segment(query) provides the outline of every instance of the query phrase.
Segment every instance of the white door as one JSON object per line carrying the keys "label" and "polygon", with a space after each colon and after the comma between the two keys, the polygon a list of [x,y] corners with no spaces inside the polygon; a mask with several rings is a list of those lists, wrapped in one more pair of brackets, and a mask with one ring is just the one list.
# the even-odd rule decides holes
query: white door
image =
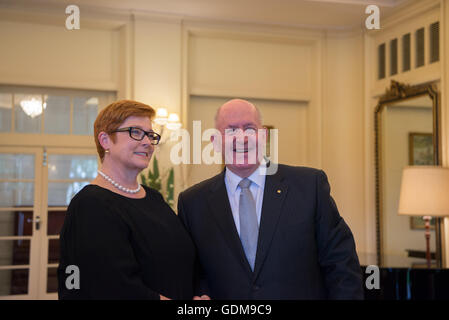
{"label": "white door", "polygon": [[59,234],[65,218],[67,207],[74,195],[96,177],[98,166],[98,158],[95,149],[59,148],[46,148],[47,163],[43,168],[43,179],[42,183],[44,191],[42,203],[43,209],[41,233],[40,270],[40,278],[39,283],[38,298],[48,299],[57,298],[57,269],[59,261]]}
{"label": "white door", "polygon": [[0,296],[4,298],[29,299],[37,298],[37,285],[39,276],[38,272],[40,245],[39,231],[32,222],[37,220],[42,214],[40,210],[42,197],[42,172],[40,168],[43,155],[42,148],[24,148],[2,147],[0,151]]}
{"label": "white door", "polygon": [[98,165],[95,149],[61,148],[0,148],[0,298],[13,299],[57,299],[57,276],[56,272],[59,261],[59,233],[63,224],[67,207],[72,197],[95,177]]}

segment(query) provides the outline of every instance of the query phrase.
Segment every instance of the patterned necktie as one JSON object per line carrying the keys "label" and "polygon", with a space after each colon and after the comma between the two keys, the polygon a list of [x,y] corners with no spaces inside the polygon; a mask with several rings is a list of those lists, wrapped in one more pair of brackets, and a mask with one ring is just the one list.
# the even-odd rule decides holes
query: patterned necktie
{"label": "patterned necktie", "polygon": [[252,270],[254,270],[255,259],[256,255],[257,248],[258,232],[258,224],[256,210],[256,205],[253,197],[249,187],[251,184],[251,180],[244,178],[239,184],[241,190],[239,204],[240,237],[247,259],[250,265]]}

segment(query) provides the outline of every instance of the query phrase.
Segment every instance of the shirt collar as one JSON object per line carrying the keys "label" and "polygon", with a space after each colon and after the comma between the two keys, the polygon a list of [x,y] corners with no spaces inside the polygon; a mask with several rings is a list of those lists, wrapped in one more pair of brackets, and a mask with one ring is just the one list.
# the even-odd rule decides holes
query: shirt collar
{"label": "shirt collar", "polygon": [[[259,187],[263,187],[265,180],[266,165],[262,164],[247,178],[250,180],[254,183]],[[229,171],[226,167],[225,174],[225,178],[229,186],[233,193],[235,192],[242,178],[230,170]]]}

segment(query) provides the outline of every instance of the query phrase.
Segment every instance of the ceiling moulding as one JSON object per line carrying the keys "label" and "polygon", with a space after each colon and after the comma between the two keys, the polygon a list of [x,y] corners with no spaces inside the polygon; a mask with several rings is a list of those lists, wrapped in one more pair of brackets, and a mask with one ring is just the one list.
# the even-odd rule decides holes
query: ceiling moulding
{"label": "ceiling moulding", "polygon": [[[65,12],[66,4],[53,4],[49,5],[44,3],[38,3],[36,2],[24,4],[19,1],[16,3],[0,2],[0,21],[6,21],[53,25],[64,25],[68,15]],[[132,11],[110,9],[91,6],[82,6],[82,16],[81,27],[105,29],[114,29],[122,26],[131,20],[132,15]]]}
{"label": "ceiling moulding", "polygon": [[328,30],[327,29],[325,33],[327,38],[332,38],[336,39],[341,38],[341,39],[358,37],[362,37],[365,33],[365,28],[360,26],[356,26],[358,27],[353,27],[350,29],[342,31]]}
{"label": "ceiling moulding", "polygon": [[368,31],[369,33],[373,32],[374,33],[381,31],[384,29],[388,29],[392,28],[397,25],[403,23],[407,20],[413,19],[414,17],[419,16],[428,12],[435,9],[439,8],[440,4],[440,0],[420,0],[406,6],[399,6],[395,12],[384,19],[381,18],[381,30],[376,30]]}
{"label": "ceiling moulding", "polygon": [[281,34],[262,32],[259,30],[243,30],[240,28],[232,30],[226,29],[208,28],[189,25],[186,28],[186,33],[188,37],[208,38],[219,39],[232,40],[255,41],[277,43],[297,45],[305,45],[312,46],[316,44],[317,40],[323,39],[323,32],[304,34]]}
{"label": "ceiling moulding", "polygon": [[[129,20],[131,16],[135,16],[138,20],[142,20],[146,19],[154,21],[179,23],[180,21],[195,22],[202,22],[212,24],[222,24],[233,25],[238,24],[243,26],[248,25],[259,27],[263,27],[283,29],[297,29],[321,31],[329,30],[340,31],[348,31],[361,26],[338,26],[322,24],[273,23],[265,23],[255,20],[221,19],[216,19],[199,16],[184,15],[138,9],[131,9],[127,10],[115,8],[101,7],[93,5],[86,5],[82,4],[80,7],[84,19],[89,19],[82,25],[89,26],[94,26],[104,24],[104,28],[119,27]],[[48,2],[35,2],[20,0],[0,2],[0,12],[4,10],[12,10],[9,12],[14,13],[8,20],[14,19],[18,20],[23,19],[37,23],[47,23],[54,24],[56,20],[59,25],[59,16],[65,19],[65,8],[68,3]],[[34,18],[29,15],[44,15],[44,19]],[[325,2],[332,2],[339,3],[339,1],[328,1]],[[354,3],[361,4],[355,0]],[[95,25],[95,20],[99,20]]]}
{"label": "ceiling moulding", "polygon": [[258,21],[245,20],[245,21],[229,19],[211,19],[200,17],[183,16],[183,21],[190,22],[202,22],[211,24],[232,25],[248,26],[263,27],[271,28],[288,29],[307,30],[314,31],[324,31],[328,30],[343,31],[351,30],[355,26],[334,26],[322,24],[310,25],[311,24],[271,23],[262,23]]}
{"label": "ceiling moulding", "polygon": [[64,15],[57,15],[49,13],[42,12],[20,11],[13,9],[0,9],[0,21],[5,22],[29,23],[32,24],[54,25],[56,26],[61,25],[65,26],[65,22],[66,18]]}
{"label": "ceiling moulding", "polygon": [[145,21],[143,20],[154,22],[171,23],[180,24],[183,20],[183,16],[172,14],[162,13],[147,11],[137,10],[133,10],[132,13],[133,16],[136,21]]}
{"label": "ceiling moulding", "polygon": [[189,32],[189,34],[205,36],[210,33],[215,37],[220,34],[224,36],[231,34],[249,34],[256,35],[258,34],[266,38],[272,37],[278,39],[285,37],[290,39],[295,38],[300,38],[304,40],[315,40],[323,36],[323,30],[313,29],[305,29],[303,28],[299,29],[280,27],[276,27],[264,25],[244,24],[237,23],[231,24],[223,22],[218,22],[214,21],[210,22],[200,21],[184,20],[183,25],[184,29]]}
{"label": "ceiling moulding", "polygon": [[344,4],[359,5],[363,6],[372,5],[376,5],[386,7],[395,7],[409,1],[410,0],[309,0],[307,1],[314,2],[330,3],[337,4]]}
{"label": "ceiling moulding", "polygon": [[[137,10],[132,11],[133,15],[138,19],[145,19],[162,22],[171,22],[200,23],[228,26],[245,26],[261,28],[265,27],[266,28],[291,29],[318,31],[332,30],[339,31],[346,31],[354,29],[354,26],[341,26],[321,25],[299,24],[277,23],[264,23],[254,20],[246,20],[244,21],[236,19],[226,19],[210,18],[199,16],[173,14],[146,10]],[[119,10],[117,9],[109,9],[112,10]]]}

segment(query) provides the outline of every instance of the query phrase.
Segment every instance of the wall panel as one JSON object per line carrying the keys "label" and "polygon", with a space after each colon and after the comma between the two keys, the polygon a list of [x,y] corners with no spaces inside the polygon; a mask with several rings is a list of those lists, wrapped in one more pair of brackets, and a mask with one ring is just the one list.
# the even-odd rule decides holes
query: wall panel
{"label": "wall panel", "polygon": [[112,90],[117,89],[119,68],[119,32],[114,30],[100,30],[84,28],[77,30],[67,31],[64,25],[59,26],[51,25],[9,22],[1,21],[0,26],[0,41],[1,45],[0,56],[0,83],[24,85],[31,85],[78,88]]}
{"label": "wall panel", "polygon": [[238,39],[219,37],[204,37],[193,35],[189,37],[189,62],[188,77],[190,92],[197,95],[230,96],[243,96],[270,99],[295,100],[309,100],[311,96],[312,48],[310,44],[301,44],[266,40]]}

